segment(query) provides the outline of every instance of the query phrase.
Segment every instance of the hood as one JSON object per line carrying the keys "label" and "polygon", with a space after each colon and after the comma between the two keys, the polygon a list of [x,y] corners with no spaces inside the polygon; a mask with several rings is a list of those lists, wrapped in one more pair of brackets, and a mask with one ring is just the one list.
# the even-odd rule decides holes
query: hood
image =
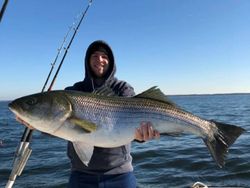
{"label": "hood", "polygon": [[116,71],[116,69],[115,62],[112,50],[109,45],[105,42],[100,40],[97,40],[90,44],[86,52],[85,59],[85,79],[90,80],[92,81],[94,77],[92,72],[90,69],[89,60],[91,55],[96,49],[103,48],[107,52],[109,59],[109,65],[110,63],[109,69],[104,78],[105,80],[105,82],[113,77]]}

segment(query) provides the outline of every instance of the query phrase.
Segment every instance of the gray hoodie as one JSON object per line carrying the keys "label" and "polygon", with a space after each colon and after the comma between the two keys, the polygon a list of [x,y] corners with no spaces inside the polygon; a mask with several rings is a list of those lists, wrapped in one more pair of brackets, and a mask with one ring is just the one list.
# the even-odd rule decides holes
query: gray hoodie
{"label": "gray hoodie", "polygon": [[[116,95],[120,96],[129,97],[135,95],[134,90],[127,82],[121,81],[114,77],[116,67],[114,58],[113,53],[111,49],[108,44],[103,41],[95,41],[89,46],[86,52],[85,59],[85,76],[84,80],[76,83],[72,86],[66,88],[66,90],[75,90],[87,92],[93,92],[101,87],[106,87],[112,90]],[[79,158],[76,153],[71,142],[68,142],[68,157],[70,158],[72,171],[79,171],[91,174],[119,174],[128,172],[133,171],[132,162],[132,158],[130,154],[130,144],[114,148],[106,148],[94,147],[94,151],[91,159],[88,166],[84,165]],[[95,84],[95,79],[90,69],[89,64],[90,55],[97,50],[101,48],[105,50],[109,58],[110,67],[107,73],[103,79],[103,84],[99,85]]]}

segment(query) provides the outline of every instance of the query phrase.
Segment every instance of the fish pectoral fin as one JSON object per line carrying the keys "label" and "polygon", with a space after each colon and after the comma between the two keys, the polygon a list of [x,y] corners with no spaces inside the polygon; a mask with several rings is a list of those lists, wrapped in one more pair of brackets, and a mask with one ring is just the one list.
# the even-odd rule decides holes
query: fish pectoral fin
{"label": "fish pectoral fin", "polygon": [[88,166],[90,160],[93,154],[94,146],[89,145],[82,142],[73,142],[73,146],[78,156],[83,163],[87,166]]}
{"label": "fish pectoral fin", "polygon": [[86,131],[88,133],[90,133],[96,131],[97,127],[95,123],[85,120],[79,119],[81,118],[73,117],[68,120],[71,122],[71,123],[76,125],[80,127]]}

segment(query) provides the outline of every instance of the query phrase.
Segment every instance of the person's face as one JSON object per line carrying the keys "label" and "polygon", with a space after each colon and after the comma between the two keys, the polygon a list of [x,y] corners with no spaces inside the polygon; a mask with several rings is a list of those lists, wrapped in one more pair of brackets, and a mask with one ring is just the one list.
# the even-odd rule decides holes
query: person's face
{"label": "person's face", "polygon": [[106,73],[108,71],[109,65],[109,60],[108,56],[103,52],[97,51],[92,54],[91,53],[90,60],[90,67],[93,72],[95,75],[95,76],[99,77],[103,77]]}

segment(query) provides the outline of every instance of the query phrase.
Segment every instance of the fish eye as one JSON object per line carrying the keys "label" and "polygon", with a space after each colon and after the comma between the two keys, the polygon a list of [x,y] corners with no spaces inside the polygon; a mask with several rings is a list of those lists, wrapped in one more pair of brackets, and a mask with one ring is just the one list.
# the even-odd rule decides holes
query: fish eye
{"label": "fish eye", "polygon": [[37,103],[37,99],[36,98],[32,98],[28,100],[27,99],[26,104],[31,105],[33,105]]}

